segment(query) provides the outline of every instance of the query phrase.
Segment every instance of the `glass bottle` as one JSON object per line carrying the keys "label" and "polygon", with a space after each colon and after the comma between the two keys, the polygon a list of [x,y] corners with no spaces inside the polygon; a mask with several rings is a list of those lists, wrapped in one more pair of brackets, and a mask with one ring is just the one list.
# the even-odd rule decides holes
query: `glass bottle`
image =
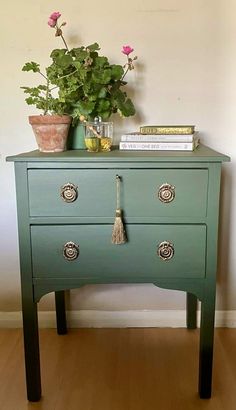
{"label": "glass bottle", "polygon": [[85,144],[89,152],[100,152],[98,151],[106,152],[111,151],[112,142],[113,136],[113,122],[106,122],[102,121],[98,118],[94,118],[96,119],[93,121],[86,122],[85,129]]}

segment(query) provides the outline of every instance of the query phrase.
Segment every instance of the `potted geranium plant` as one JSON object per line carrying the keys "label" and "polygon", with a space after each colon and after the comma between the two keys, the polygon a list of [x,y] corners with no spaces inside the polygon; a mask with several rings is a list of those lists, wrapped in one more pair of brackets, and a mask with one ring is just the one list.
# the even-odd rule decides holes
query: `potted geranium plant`
{"label": "potted geranium plant", "polygon": [[58,152],[66,150],[66,143],[69,129],[72,119],[72,117],[68,114],[71,110],[67,103],[61,101],[59,97],[53,97],[52,92],[55,88],[46,75],[41,70],[39,64],[32,62],[27,62],[22,69],[24,71],[32,71],[41,75],[45,80],[46,84],[41,84],[35,87],[21,87],[28,96],[26,99],[27,104],[34,105],[39,109],[43,111],[43,115],[33,115],[29,116],[29,122],[32,126],[40,152]]}
{"label": "potted geranium plant", "polygon": [[[55,35],[61,38],[65,47],[60,49],[56,49],[51,52],[52,63],[46,69],[44,74],[40,69],[40,65],[34,62],[26,63],[23,68],[24,71],[32,71],[40,74],[46,82],[36,87],[22,87],[28,95],[26,102],[34,105],[38,108],[43,110],[43,115],[40,116],[40,121],[44,117],[50,118],[49,113],[56,114],[65,118],[64,114],[72,116],[74,126],[80,121],[93,120],[95,117],[103,120],[108,120],[111,115],[118,112],[122,117],[127,117],[135,114],[135,109],[131,100],[123,89],[126,84],[124,78],[128,71],[134,68],[133,62],[137,57],[131,58],[130,55],[133,51],[132,47],[128,46],[124,46],[122,51],[127,57],[127,61],[123,66],[110,63],[107,57],[100,56],[98,52],[101,49],[97,43],[87,46],[69,49],[65,39],[63,35],[62,28],[66,23],[58,24],[58,20],[62,14],[55,12],[49,16],[48,25],[55,30]],[[57,91],[56,96],[53,94]]]}

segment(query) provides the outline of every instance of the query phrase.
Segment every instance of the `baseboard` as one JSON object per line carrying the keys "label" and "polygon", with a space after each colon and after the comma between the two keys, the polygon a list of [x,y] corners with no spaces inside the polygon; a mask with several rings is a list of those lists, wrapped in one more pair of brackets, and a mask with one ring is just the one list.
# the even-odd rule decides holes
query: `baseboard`
{"label": "baseboard", "polygon": [[[73,328],[85,327],[104,328],[146,327],[186,327],[186,314],[184,310],[144,310],[114,311],[80,310],[82,311],[68,311],[67,313],[68,327]],[[18,328],[22,327],[22,317],[21,312],[0,312],[0,328]],[[215,326],[218,327],[223,327],[236,328],[236,310],[232,310],[230,311],[216,311]],[[53,311],[39,311],[39,324],[40,328],[56,328],[55,312]],[[198,313],[198,325],[199,323],[199,311]]]}

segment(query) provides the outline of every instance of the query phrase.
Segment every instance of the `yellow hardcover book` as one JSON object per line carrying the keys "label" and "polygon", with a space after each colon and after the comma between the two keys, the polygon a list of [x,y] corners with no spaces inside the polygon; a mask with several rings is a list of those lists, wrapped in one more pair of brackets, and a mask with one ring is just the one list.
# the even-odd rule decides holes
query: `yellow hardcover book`
{"label": "yellow hardcover book", "polygon": [[175,134],[181,135],[179,134],[184,135],[193,134],[195,129],[195,126],[191,125],[166,125],[162,126],[156,125],[151,125],[149,126],[141,126],[140,129],[141,134],[145,134],[168,135],[177,135]]}

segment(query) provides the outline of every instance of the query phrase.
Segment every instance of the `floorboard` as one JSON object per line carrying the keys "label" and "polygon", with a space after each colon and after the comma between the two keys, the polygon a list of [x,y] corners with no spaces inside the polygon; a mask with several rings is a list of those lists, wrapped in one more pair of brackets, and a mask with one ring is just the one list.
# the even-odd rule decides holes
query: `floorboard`
{"label": "floorboard", "polygon": [[43,397],[39,403],[28,403],[26,399],[22,334],[22,329],[0,329],[0,410],[152,410],[156,409],[165,410],[236,410],[236,329],[215,329],[215,342],[213,384],[213,394],[210,400],[200,400],[197,393],[198,370],[199,330],[159,328],[128,328],[126,329],[87,329],[69,330],[68,335],[58,336],[54,329],[40,329],[41,370]]}

